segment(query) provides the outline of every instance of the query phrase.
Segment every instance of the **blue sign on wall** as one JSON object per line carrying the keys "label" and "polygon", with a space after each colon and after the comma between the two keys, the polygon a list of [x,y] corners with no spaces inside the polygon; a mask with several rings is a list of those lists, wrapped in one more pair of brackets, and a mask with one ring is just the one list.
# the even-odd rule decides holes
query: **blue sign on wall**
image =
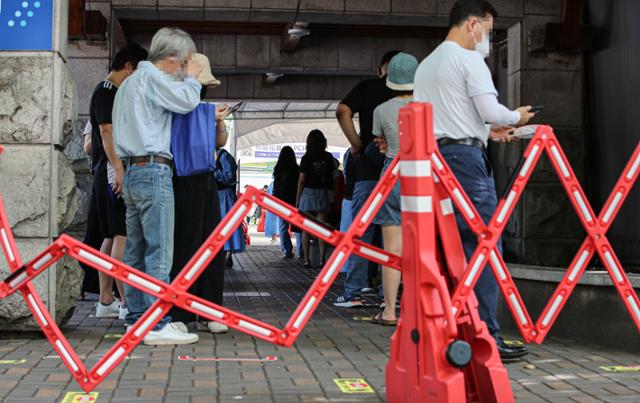
{"label": "blue sign on wall", "polygon": [[52,50],[52,38],[53,0],[0,0],[0,51],[7,50]]}

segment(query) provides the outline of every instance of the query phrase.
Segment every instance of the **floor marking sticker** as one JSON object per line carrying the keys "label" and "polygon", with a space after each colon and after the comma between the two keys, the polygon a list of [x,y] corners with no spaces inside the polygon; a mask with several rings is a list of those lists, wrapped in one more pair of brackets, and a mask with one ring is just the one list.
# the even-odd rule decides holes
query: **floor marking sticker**
{"label": "floor marking sticker", "polygon": [[96,402],[99,394],[98,392],[92,392],[88,393],[82,392],[68,392],[65,396],[61,403],[63,403]]}
{"label": "floor marking sticker", "polygon": [[524,342],[523,342],[519,340],[508,340],[504,339],[503,342],[508,346],[523,346],[525,345]]}
{"label": "floor marking sticker", "polygon": [[27,362],[27,360],[26,359],[12,360],[6,359],[8,360],[0,360],[0,364],[22,364]]}
{"label": "floor marking sticker", "polygon": [[375,393],[372,387],[363,379],[334,379],[334,382],[339,388],[343,393]]}
{"label": "floor marking sticker", "polygon": [[640,372],[640,365],[635,365],[637,366],[601,366],[600,369],[601,369],[608,372]]}
{"label": "floor marking sticker", "polygon": [[371,321],[371,317],[367,316],[354,316],[352,319],[356,321]]}
{"label": "floor marking sticker", "polygon": [[188,356],[187,354],[183,356],[179,356],[178,359],[180,361],[206,361],[229,362],[268,362],[277,361],[278,359],[276,356],[270,355],[263,359],[261,358],[244,358],[240,357],[234,358],[228,358],[206,357],[200,357],[202,358]]}
{"label": "floor marking sticker", "polygon": [[105,334],[103,338],[106,339],[119,339],[123,337],[123,335],[121,334]]}

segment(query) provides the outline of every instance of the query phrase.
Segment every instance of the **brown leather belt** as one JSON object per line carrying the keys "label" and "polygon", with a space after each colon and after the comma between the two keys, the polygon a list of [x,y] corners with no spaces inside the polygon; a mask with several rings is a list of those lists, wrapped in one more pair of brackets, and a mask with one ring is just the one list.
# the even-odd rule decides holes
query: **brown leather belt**
{"label": "brown leather belt", "polygon": [[485,152],[486,148],[482,141],[476,138],[453,139],[449,138],[441,138],[437,140],[438,145],[441,147],[448,145],[465,145],[474,147],[480,149]]}
{"label": "brown leather belt", "polygon": [[168,158],[156,155],[149,155],[145,156],[140,156],[128,157],[125,159],[123,159],[123,164],[126,166],[144,166],[150,163],[156,163],[163,164],[171,166],[172,164],[172,160]]}

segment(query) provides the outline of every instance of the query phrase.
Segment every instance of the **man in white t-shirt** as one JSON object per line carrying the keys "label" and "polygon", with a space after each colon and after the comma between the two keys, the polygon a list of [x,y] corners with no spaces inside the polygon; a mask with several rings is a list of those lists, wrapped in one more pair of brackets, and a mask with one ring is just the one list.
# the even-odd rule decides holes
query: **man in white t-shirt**
{"label": "man in white t-shirt", "polygon": [[[420,64],[415,77],[414,99],[419,102],[430,102],[434,107],[434,131],[442,154],[485,222],[489,222],[497,206],[497,199],[492,169],[486,154],[488,140],[511,142],[507,126],[526,124],[534,115],[528,105],[512,111],[498,103],[496,90],[489,69],[484,60],[491,50],[490,37],[496,12],[489,2],[478,0],[459,0],[453,5],[450,15],[450,30],[446,40]],[[474,290],[479,302],[479,315],[486,323],[491,334],[496,339],[501,358],[516,358],[527,354],[527,348],[507,345],[499,335],[500,328],[496,316],[498,296],[498,286],[489,267],[485,267]],[[460,215],[455,214],[467,259],[471,258],[477,244],[477,238]],[[501,242],[497,243],[501,251]]]}

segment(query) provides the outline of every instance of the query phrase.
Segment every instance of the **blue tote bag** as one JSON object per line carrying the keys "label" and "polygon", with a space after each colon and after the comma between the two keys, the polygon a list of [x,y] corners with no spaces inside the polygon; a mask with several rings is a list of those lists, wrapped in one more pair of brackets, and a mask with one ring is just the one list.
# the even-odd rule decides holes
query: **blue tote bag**
{"label": "blue tote bag", "polygon": [[216,132],[215,105],[207,103],[200,103],[193,111],[185,115],[174,113],[172,120],[171,147],[176,171],[178,176],[188,176],[205,172],[214,171],[216,167],[215,154]]}

